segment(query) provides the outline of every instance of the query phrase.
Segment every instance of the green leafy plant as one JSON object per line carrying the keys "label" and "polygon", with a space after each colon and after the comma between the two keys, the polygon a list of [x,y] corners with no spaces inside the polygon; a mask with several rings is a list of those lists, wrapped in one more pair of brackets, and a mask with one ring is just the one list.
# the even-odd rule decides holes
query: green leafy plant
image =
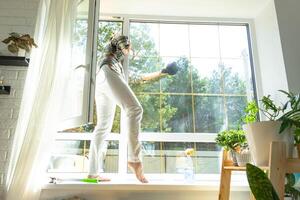
{"label": "green leafy plant", "polygon": [[215,139],[216,143],[221,146],[226,150],[232,150],[236,151],[241,148],[247,145],[245,134],[243,130],[236,130],[232,129],[230,130],[226,130],[218,133],[217,137]]}
{"label": "green leafy plant", "polygon": [[33,46],[36,47],[38,46],[35,43],[33,38],[31,38],[29,34],[25,34],[21,35],[18,33],[13,32],[9,34],[10,36],[2,41],[4,43],[8,45],[7,47],[10,52],[12,53],[16,53],[20,50],[18,49],[24,49],[27,53],[28,51],[29,53]]}
{"label": "green leafy plant", "polygon": [[283,113],[286,108],[284,107],[279,106],[275,105],[274,101],[271,99],[270,95],[266,96],[262,96],[264,97],[260,100],[261,102],[261,107],[260,109],[262,112],[269,120],[274,121],[276,120],[280,113]]}
{"label": "green leafy plant", "polygon": [[278,194],[276,192],[271,182],[268,178],[266,174],[259,168],[251,164],[247,163],[246,166],[246,172],[248,181],[251,191],[255,197],[256,200],[279,200]]}
{"label": "green leafy plant", "polygon": [[279,106],[275,104],[273,100],[271,99],[270,95],[266,96],[262,96],[264,97],[260,100],[261,102],[261,107],[259,110],[263,111],[262,112],[269,120],[274,121],[281,121],[282,123],[280,128],[279,133],[281,133],[288,128],[294,127],[299,128],[300,128],[300,96],[299,94],[295,95],[295,94],[291,92],[287,92],[283,90],[279,90],[279,91],[287,96],[288,100],[283,104]]}
{"label": "green leafy plant", "polygon": [[300,144],[300,128],[297,128],[294,132],[294,141],[296,145],[299,144]]}
{"label": "green leafy plant", "polygon": [[247,124],[250,123],[256,122],[257,120],[257,115],[259,110],[257,105],[255,101],[251,101],[250,103],[249,101],[244,111],[245,113],[245,114],[242,119],[243,122]]}
{"label": "green leafy plant", "polygon": [[300,94],[297,94],[297,95],[291,92],[287,92],[282,90],[279,91],[287,95],[288,99],[288,101],[283,105],[284,110],[286,109],[290,109],[290,110],[282,115],[278,120],[283,122],[280,128],[280,133],[284,131],[287,128],[295,127],[297,131],[299,128],[300,130]]}

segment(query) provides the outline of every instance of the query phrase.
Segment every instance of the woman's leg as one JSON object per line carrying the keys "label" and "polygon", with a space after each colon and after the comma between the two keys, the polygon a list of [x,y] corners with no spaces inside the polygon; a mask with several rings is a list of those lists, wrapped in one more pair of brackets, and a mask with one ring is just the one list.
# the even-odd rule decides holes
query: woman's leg
{"label": "woman's leg", "polygon": [[140,130],[140,126],[142,118],[143,111],[142,107],[139,102],[132,90],[121,76],[114,72],[108,67],[104,67],[102,71],[105,71],[106,77],[106,81],[110,88],[108,96],[110,96],[122,109],[125,113],[126,126],[126,131],[128,135],[128,163],[135,173],[138,179],[142,182],[147,182],[143,174],[142,169],[141,161],[139,157],[140,152],[141,148],[138,138]]}
{"label": "woman's leg", "polygon": [[[93,138],[90,145],[89,162],[90,162],[89,169],[89,176],[94,177],[99,176],[99,174],[103,172],[103,162],[107,149],[107,141],[105,141],[106,137],[111,131],[112,126],[115,112],[116,105],[112,99],[107,96],[104,92],[108,88],[105,88],[105,84],[101,84],[96,86],[96,90],[95,95],[96,103],[97,123],[93,133]],[[99,83],[99,81],[96,82]]]}

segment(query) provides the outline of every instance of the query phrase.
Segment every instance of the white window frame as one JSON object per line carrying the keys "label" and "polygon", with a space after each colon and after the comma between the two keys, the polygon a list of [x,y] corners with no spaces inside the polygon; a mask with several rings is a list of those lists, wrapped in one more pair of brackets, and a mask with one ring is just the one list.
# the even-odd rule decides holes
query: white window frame
{"label": "white window frame", "polygon": [[[224,24],[233,25],[246,25],[248,28],[248,39],[250,63],[253,88],[254,94],[254,98],[257,99],[257,91],[256,78],[257,73],[254,66],[258,66],[258,61],[254,58],[258,56],[256,49],[254,31],[254,22],[250,19],[238,19],[216,18],[204,18],[182,17],[151,16],[141,15],[118,15],[116,21],[123,21],[123,35],[129,35],[129,26],[130,22],[148,22],[186,24],[206,24],[226,25]],[[215,138],[218,133],[157,133],[145,133],[141,132],[139,137],[141,142],[191,142],[195,143],[199,142],[204,143],[215,143]],[[113,140],[119,142],[119,164],[118,175],[128,175],[127,170],[127,142],[126,134],[122,130],[124,130],[122,122],[124,121],[121,112],[121,131],[120,134],[110,133],[107,139],[108,141]],[[84,140],[88,141],[92,139],[91,133],[60,133],[62,132],[56,134],[56,140],[60,141],[67,140]],[[89,106],[90,116],[89,121],[92,121],[94,97],[95,79],[95,72],[96,66],[93,60],[91,81]],[[125,60],[123,65],[126,78],[128,78],[128,60]],[[106,17],[115,16],[115,14],[109,14],[105,15],[101,15],[105,21]],[[93,48],[94,54],[96,56],[96,47]],[[95,22],[95,23],[98,28],[98,21],[103,20],[101,19]],[[107,21],[113,21],[110,17]],[[217,151],[215,155],[220,155]],[[204,175],[210,176],[208,173]]]}

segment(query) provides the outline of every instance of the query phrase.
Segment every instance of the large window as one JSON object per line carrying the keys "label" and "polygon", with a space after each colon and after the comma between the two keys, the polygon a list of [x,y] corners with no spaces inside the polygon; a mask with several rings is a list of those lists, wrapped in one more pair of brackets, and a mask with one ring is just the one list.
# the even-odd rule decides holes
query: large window
{"label": "large window", "polygon": [[[145,83],[129,83],[143,106],[144,111],[142,123],[142,132],[140,138],[142,142],[145,173],[180,173],[181,162],[185,148],[194,148],[196,152],[193,156],[194,166],[197,174],[212,174],[219,173],[219,163],[220,149],[214,142],[214,138],[219,131],[231,128],[237,128],[240,124],[240,120],[246,103],[254,98],[253,79],[251,71],[251,53],[249,37],[249,28],[247,24],[229,24],[203,23],[153,22],[125,19],[119,20],[99,20],[97,54],[99,60],[107,42],[114,33],[123,33],[130,37],[134,52],[124,64],[125,74],[145,74],[160,70],[171,62],[177,62],[180,71],[175,75]],[[70,129],[66,132],[58,133],[57,143],[59,147],[55,150],[49,171],[62,172],[87,172],[89,145],[93,126],[92,124]],[[109,137],[108,149],[105,160],[105,172],[125,174],[129,173],[126,165],[127,149],[122,131],[121,118],[121,110],[117,109],[112,132]],[[81,20],[77,22],[78,33],[78,41],[84,32],[84,24]],[[94,111],[93,123],[96,124],[97,115]],[[69,164],[59,165],[60,162]]]}

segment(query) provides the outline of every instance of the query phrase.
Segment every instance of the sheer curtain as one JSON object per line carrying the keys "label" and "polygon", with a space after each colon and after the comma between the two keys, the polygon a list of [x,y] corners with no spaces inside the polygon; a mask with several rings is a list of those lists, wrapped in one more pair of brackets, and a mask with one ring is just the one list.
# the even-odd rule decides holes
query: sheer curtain
{"label": "sheer curtain", "polygon": [[38,12],[35,34],[36,43],[40,46],[32,51],[30,65],[28,69],[21,105],[19,117],[16,129],[6,185],[7,190],[6,195],[6,200],[35,200],[39,199],[41,188],[41,179],[46,170],[49,154],[49,149],[54,145],[54,137],[59,118],[60,111],[64,97],[64,90],[66,86],[71,67],[71,43],[72,27],[75,14],[77,1],[73,0],[41,0]]}

